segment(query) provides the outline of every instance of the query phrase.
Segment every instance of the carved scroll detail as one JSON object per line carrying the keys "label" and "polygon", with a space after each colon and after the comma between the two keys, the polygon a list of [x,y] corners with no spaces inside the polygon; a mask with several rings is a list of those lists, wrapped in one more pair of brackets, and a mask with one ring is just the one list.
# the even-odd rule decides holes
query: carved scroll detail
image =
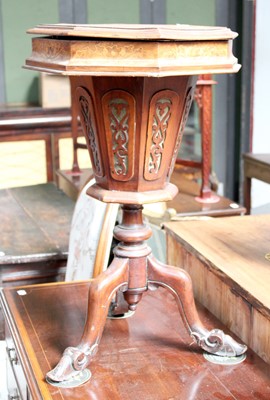
{"label": "carved scroll detail", "polygon": [[93,104],[90,94],[82,87],[78,87],[76,90],[76,95],[79,108],[81,122],[86,137],[88,148],[89,148],[92,165],[95,173],[98,177],[102,177],[104,175],[103,171],[102,160],[100,156],[100,150],[99,143],[96,126]]}
{"label": "carved scroll detail", "polygon": [[102,100],[103,109],[106,132],[108,151],[110,162],[110,167],[111,175],[115,180],[124,181],[130,180],[133,175],[134,165],[135,123],[134,125],[135,109],[135,100],[132,95],[126,92],[117,90],[112,90],[105,95]]}
{"label": "carved scroll detail", "polygon": [[175,130],[174,122],[172,119],[172,115],[178,104],[179,97],[175,92],[168,90],[160,91],[152,97],[150,104],[149,119],[147,136],[146,159],[144,175],[145,179],[150,180],[158,179],[163,173],[163,160],[166,150],[172,151],[172,146],[171,137],[173,136],[172,132]]}
{"label": "carved scroll detail", "polygon": [[197,343],[201,348],[210,353],[225,357],[235,357],[240,355],[247,351],[247,347],[246,346],[235,341],[231,336],[227,335],[219,329],[214,329],[204,335],[200,333],[196,332],[191,332],[191,336],[195,339]]}
{"label": "carved scroll detail", "polygon": [[150,156],[148,168],[150,174],[157,174],[160,168],[166,137],[169,120],[171,115],[170,111],[172,103],[169,99],[164,98],[157,101],[155,109],[155,113],[153,117],[152,134],[152,143],[150,149]]}
{"label": "carved scroll detail", "polygon": [[117,175],[126,175],[128,168],[128,141],[129,137],[128,133],[129,129],[129,109],[127,101],[118,98],[113,100],[109,104],[110,112],[109,117],[111,122],[110,127],[112,135],[112,147],[114,159],[114,170]]}
{"label": "carved scroll detail", "polygon": [[179,130],[176,141],[173,155],[170,167],[168,176],[170,177],[173,171],[181,143],[184,129],[187,121],[190,109],[193,99],[193,95],[194,91],[193,87],[189,87],[187,91],[184,105],[182,117]]}

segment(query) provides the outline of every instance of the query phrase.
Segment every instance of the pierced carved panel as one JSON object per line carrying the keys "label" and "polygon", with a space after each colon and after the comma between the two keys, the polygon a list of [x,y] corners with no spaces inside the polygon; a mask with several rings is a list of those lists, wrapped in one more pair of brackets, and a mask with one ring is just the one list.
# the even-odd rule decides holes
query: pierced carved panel
{"label": "pierced carved panel", "polygon": [[100,153],[100,149],[94,111],[93,106],[93,102],[91,97],[87,90],[82,87],[78,87],[76,90],[76,96],[80,117],[81,122],[83,129],[87,142],[88,147],[90,154],[92,165],[95,175],[99,177],[103,177],[104,175],[102,160]]}
{"label": "pierced carved panel", "polygon": [[169,171],[169,177],[170,177],[173,171],[182,140],[183,134],[188,117],[190,109],[193,99],[194,90],[193,87],[189,87],[186,93],[185,101],[183,111],[182,117],[179,130],[176,141],[173,155]]}
{"label": "pierced carved panel", "polygon": [[172,147],[173,143],[172,138],[174,137],[175,125],[175,114],[179,101],[179,97],[176,92],[169,90],[164,90],[155,94],[152,98],[150,104],[148,124],[145,167],[144,172],[144,176],[146,180],[155,180],[164,174],[164,168],[167,164],[167,161],[169,156],[168,152],[174,151]]}
{"label": "pierced carved panel", "polygon": [[120,181],[127,181],[131,179],[134,173],[134,169],[135,129],[135,100],[133,96],[125,91],[117,90],[112,90],[104,95],[102,99],[102,103],[106,134],[107,144],[110,166],[110,172],[113,179]]}

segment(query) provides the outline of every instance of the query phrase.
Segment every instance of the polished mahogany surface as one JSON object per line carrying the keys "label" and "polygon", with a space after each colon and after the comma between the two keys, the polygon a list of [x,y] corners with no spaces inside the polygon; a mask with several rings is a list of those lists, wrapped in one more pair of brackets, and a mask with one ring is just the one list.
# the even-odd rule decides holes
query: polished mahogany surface
{"label": "polished mahogany surface", "polygon": [[[127,319],[107,320],[99,351],[91,364],[92,376],[89,382],[79,387],[70,389],[59,389],[45,383],[45,375],[56,363],[65,347],[77,343],[83,329],[87,306],[87,297],[89,282],[41,285],[24,287],[25,295],[19,295],[18,289],[5,289],[2,295],[3,308],[24,370],[33,399],[61,399],[70,400],[81,399],[110,400],[123,399],[132,400],[136,399],[159,400],[210,400],[214,399],[227,400],[247,400],[256,399],[265,400],[270,397],[270,367],[249,350],[245,362],[235,366],[224,366],[212,364],[204,359],[202,351],[190,338],[179,315],[176,303],[169,291],[161,288],[153,293],[147,292],[134,315]],[[203,322],[209,329],[216,325],[223,326],[205,309],[198,305],[199,314]]]}

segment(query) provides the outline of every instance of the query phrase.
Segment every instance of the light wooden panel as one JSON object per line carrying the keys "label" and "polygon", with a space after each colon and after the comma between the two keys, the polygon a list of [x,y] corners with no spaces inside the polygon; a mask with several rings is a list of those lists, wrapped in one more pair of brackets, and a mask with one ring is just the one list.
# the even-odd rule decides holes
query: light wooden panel
{"label": "light wooden panel", "polygon": [[167,256],[169,264],[175,265],[184,268],[191,276],[194,290],[195,298],[207,308],[232,331],[269,364],[270,362],[270,262],[265,258],[265,254],[270,251],[269,236],[270,216],[263,216],[251,216],[214,219],[206,221],[171,222],[166,224],[167,238]]}
{"label": "light wooden panel", "polygon": [[270,320],[265,317],[265,316],[255,309],[252,310],[253,317],[252,320],[252,334],[250,347],[268,363],[270,363]]}

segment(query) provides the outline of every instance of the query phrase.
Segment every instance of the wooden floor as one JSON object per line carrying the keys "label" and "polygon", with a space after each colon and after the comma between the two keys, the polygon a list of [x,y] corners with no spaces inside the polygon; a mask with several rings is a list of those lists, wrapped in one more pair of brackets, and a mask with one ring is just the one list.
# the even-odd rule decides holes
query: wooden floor
{"label": "wooden floor", "polygon": [[[26,288],[26,295],[20,297],[14,289],[5,290],[5,301],[12,305],[14,321],[19,333],[24,335],[23,347],[28,355],[28,362],[37,380],[38,387],[43,396],[34,398],[72,400],[78,399],[109,400],[123,399],[128,400],[142,399],[147,400],[265,400],[270,398],[270,367],[251,351],[249,350],[245,361],[238,365],[232,366],[215,365],[204,358],[202,350],[195,345],[185,329],[172,294],[168,290],[162,289],[145,294],[135,314],[128,319],[114,320],[107,320],[99,350],[91,365],[92,377],[85,385],[71,389],[59,389],[46,384],[44,377],[47,371],[56,364],[65,346],[77,344],[83,328],[89,283],[71,284],[64,283]],[[205,308],[199,306],[199,313],[204,324],[209,328],[224,328]],[[26,365],[25,358],[22,365]]]}

